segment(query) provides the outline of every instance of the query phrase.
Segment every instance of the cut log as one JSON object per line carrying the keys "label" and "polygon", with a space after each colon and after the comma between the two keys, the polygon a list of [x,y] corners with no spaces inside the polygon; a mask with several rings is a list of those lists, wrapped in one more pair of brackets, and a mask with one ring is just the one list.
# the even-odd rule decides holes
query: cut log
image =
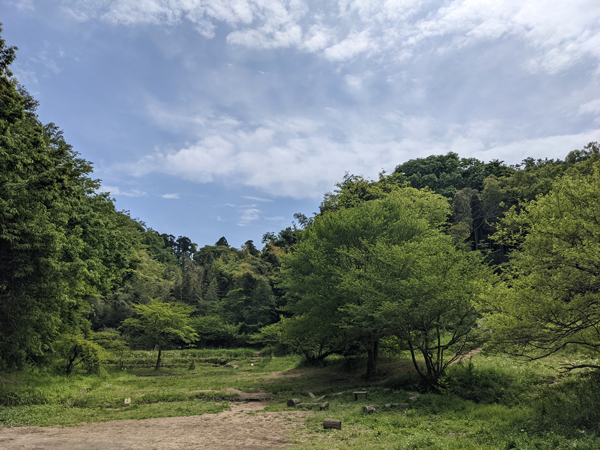
{"label": "cut log", "polygon": [[341,430],[341,422],[340,420],[330,419],[326,419],[323,421],[323,425],[324,429],[334,429]]}
{"label": "cut log", "polygon": [[308,392],[308,394],[312,399],[313,397],[313,399],[317,397],[311,392]]}
{"label": "cut log", "polygon": [[362,411],[367,414],[371,414],[376,411],[376,405],[365,405],[364,407],[363,405]]}
{"label": "cut log", "polygon": [[329,403],[327,402],[323,402],[325,403],[321,403],[320,408],[320,410],[323,410],[328,409],[329,405]]}
{"label": "cut log", "polygon": [[306,402],[308,403],[300,403],[296,405],[296,406],[300,408],[304,407],[305,408],[319,407],[322,405],[319,403],[310,403]]}
{"label": "cut log", "polygon": [[327,396],[325,395],[324,395],[320,397],[315,399],[315,401],[318,401],[323,399]]}
{"label": "cut log", "polygon": [[289,407],[295,407],[302,402],[300,401],[302,400],[295,398],[288,400],[287,405]]}

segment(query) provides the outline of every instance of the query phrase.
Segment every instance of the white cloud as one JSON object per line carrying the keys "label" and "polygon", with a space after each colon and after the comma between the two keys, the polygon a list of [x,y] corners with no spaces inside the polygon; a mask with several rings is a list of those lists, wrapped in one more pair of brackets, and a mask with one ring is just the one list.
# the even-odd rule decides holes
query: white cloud
{"label": "white cloud", "polygon": [[579,107],[577,115],[592,114],[600,114],[600,98],[598,98],[584,104]]}
{"label": "white cloud", "polygon": [[109,193],[112,195],[116,196],[137,197],[146,196],[147,192],[136,189],[125,191],[121,190],[119,187],[106,185],[102,185],[98,190],[99,193]]}
{"label": "white cloud", "polygon": [[272,199],[268,199],[259,197],[249,196],[243,196],[243,198],[257,201],[264,202],[273,202],[273,200]]}
{"label": "white cloud", "polygon": [[371,39],[368,31],[364,31],[352,34],[340,42],[324,50],[324,56],[331,61],[343,61],[351,59],[360,54],[369,50],[373,51],[375,49],[376,45],[375,41]]}
{"label": "white cloud", "polygon": [[261,49],[269,49],[294,47],[302,51],[321,54],[330,61],[339,62],[349,61],[358,57],[383,55],[387,58],[406,59],[431,46],[439,51],[446,51],[491,40],[516,39],[524,45],[524,52],[530,54],[525,68],[530,71],[560,72],[585,58],[600,60],[600,7],[597,0],[533,0],[525,2],[521,0],[430,0],[426,1],[414,0],[395,1],[383,0],[339,0],[338,8],[324,7],[321,2],[296,0],[63,0],[63,6],[71,16],[80,21],[99,19],[109,23],[131,26],[142,24],[176,26],[183,21],[190,21],[206,38],[212,38],[217,23],[224,23],[234,28],[227,37],[228,44]]}
{"label": "white cloud", "polygon": [[162,198],[169,199],[178,199],[180,198],[180,194],[176,193],[171,193],[173,194],[165,194],[161,196]]}
{"label": "white cloud", "polygon": [[[390,170],[402,162],[413,158],[452,151],[466,157],[472,156],[483,160],[500,159],[510,163],[518,163],[526,156],[564,158],[567,152],[599,138],[600,130],[592,130],[577,134],[551,135],[527,139],[517,132],[506,133],[507,124],[498,120],[472,121],[465,124],[444,122],[428,116],[412,116],[396,111],[384,115],[386,122],[378,123],[378,117],[368,121],[361,115],[344,117],[347,123],[344,139],[331,135],[330,125],[284,117],[255,124],[253,129],[248,130],[248,125],[212,127],[210,135],[177,151],[157,151],[127,169],[139,175],[160,172],[202,183],[217,181],[252,187],[275,197],[317,198],[334,186],[347,171],[373,178],[383,169]],[[259,212],[254,205],[228,205],[243,211],[243,223],[248,224]],[[259,197],[244,197],[251,200],[262,201],[267,200]]]}
{"label": "white cloud", "polygon": [[238,224],[240,226],[246,226],[256,221],[260,220],[261,216],[260,217],[261,210],[254,208],[250,208],[243,210],[240,218]]}
{"label": "white cloud", "polygon": [[334,40],[334,34],[331,29],[328,28],[321,24],[315,24],[310,27],[305,35],[301,44],[300,48],[310,53],[322,50],[328,47],[330,42]]}

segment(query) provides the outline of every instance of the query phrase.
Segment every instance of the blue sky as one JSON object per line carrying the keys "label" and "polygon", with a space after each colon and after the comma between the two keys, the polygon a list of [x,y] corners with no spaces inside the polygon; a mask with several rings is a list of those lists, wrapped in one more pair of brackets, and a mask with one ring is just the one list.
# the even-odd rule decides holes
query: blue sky
{"label": "blue sky", "polygon": [[56,122],[74,148],[95,165],[94,174],[116,200],[116,205],[160,232],[187,236],[200,245],[212,244],[223,235],[237,248],[250,238],[259,246],[262,234],[289,226],[296,211],[311,216],[324,196],[348,172],[374,178],[409,159],[454,151],[461,156],[517,163],[527,156],[563,158],[568,152],[600,138],[600,2],[596,0],[362,0],[358,1],[256,0],[3,0],[0,4],[0,21],[4,23],[4,39],[20,48],[13,72],[41,104],[38,112],[42,122]]}

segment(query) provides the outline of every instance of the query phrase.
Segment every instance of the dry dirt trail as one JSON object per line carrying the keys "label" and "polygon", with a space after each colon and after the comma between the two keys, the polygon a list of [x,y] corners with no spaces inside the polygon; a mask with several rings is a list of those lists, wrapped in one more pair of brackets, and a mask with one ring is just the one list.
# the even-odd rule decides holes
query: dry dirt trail
{"label": "dry dirt trail", "polygon": [[304,419],[312,413],[299,411],[271,412],[261,411],[268,405],[263,402],[231,403],[231,410],[215,414],[206,414],[199,416],[162,418],[142,420],[127,420],[85,424],[73,427],[28,427],[0,428],[0,449],[12,450],[114,450],[118,449],[171,450],[211,449],[226,450],[240,449],[255,450],[287,448],[290,444],[289,439],[293,430],[304,423]]}

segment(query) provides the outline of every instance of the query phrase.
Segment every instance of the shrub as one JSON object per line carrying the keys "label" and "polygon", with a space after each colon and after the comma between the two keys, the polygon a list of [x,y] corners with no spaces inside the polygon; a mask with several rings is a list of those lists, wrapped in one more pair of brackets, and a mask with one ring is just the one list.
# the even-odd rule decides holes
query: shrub
{"label": "shrub", "polygon": [[462,363],[462,362],[450,367],[447,372],[444,382],[447,391],[464,399],[473,401],[477,403],[482,403],[489,404],[499,402],[510,387],[514,380],[512,375],[500,370],[492,368],[481,368],[476,370],[470,358],[467,364]]}

